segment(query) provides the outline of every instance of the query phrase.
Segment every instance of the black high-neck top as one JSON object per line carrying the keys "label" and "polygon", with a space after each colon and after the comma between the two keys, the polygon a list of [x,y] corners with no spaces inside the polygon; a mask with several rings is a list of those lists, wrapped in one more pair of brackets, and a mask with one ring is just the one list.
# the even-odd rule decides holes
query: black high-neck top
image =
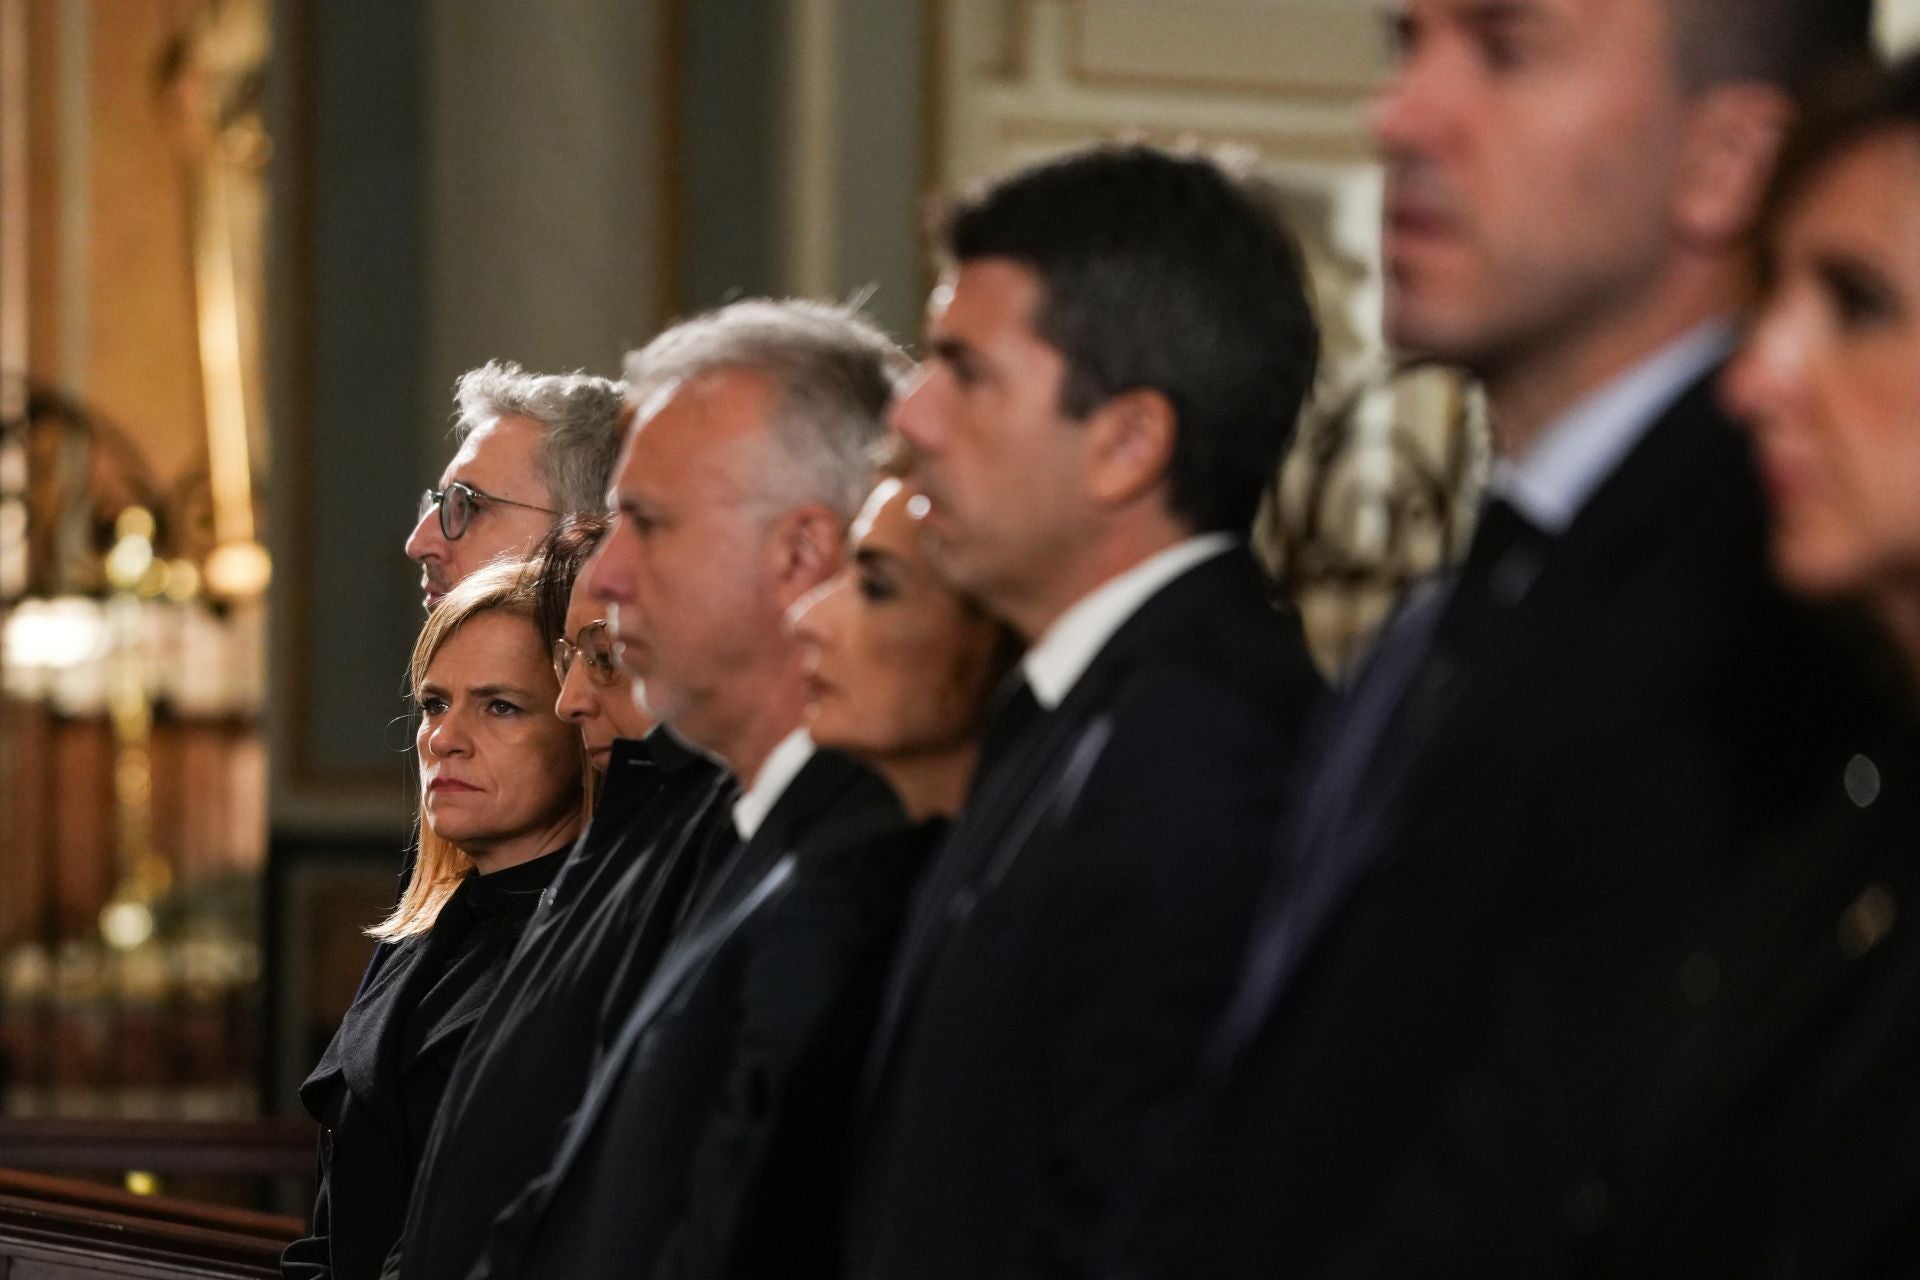
{"label": "black high-neck top", "polygon": [[381,948],[362,989],[320,1061],[299,1091],[303,1106],[321,1124],[320,1181],[311,1236],[291,1244],[283,1258],[283,1273],[290,1277],[375,1277],[398,1237],[417,1162],[468,1033],[498,986],[500,974],[566,854],[562,849],[487,875],[470,872],[444,905],[430,931]]}

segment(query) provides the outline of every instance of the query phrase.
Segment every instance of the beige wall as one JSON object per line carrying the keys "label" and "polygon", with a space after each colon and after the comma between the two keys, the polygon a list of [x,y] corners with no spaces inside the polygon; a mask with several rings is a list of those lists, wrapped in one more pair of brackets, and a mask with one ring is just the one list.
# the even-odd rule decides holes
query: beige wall
{"label": "beige wall", "polygon": [[513,358],[541,372],[576,369],[614,375],[623,351],[644,341],[664,318],[667,262],[674,249],[662,218],[671,173],[663,163],[662,79],[671,75],[664,48],[666,4],[656,0],[432,0],[429,12],[428,121],[428,401],[420,410],[436,472],[444,458],[452,382],[460,372],[494,357]]}
{"label": "beige wall", "polygon": [[32,378],[76,396],[133,432],[145,462],[163,486],[205,460],[184,170],[154,86],[156,67],[164,46],[194,7],[193,0],[127,5],[108,0],[30,0],[26,25],[30,170],[26,234],[31,247],[27,303],[28,368]]}
{"label": "beige wall", "polygon": [[1880,32],[1883,43],[1891,52],[1907,51],[1920,41],[1920,0],[1880,0]]}

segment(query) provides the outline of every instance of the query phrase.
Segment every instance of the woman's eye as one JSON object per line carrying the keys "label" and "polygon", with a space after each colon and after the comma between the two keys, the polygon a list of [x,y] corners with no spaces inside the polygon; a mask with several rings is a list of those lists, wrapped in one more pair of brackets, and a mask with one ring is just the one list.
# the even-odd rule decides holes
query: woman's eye
{"label": "woman's eye", "polygon": [[1894,318],[1900,312],[1900,304],[1894,293],[1880,280],[1863,270],[1834,266],[1824,272],[1824,281],[1834,314],[1843,327],[1853,329],[1874,326]]}
{"label": "woman's eye", "polygon": [[863,599],[873,603],[881,603],[894,599],[898,594],[896,588],[890,583],[868,574],[861,574],[858,579],[858,589]]}
{"label": "woman's eye", "polygon": [[431,716],[441,714],[446,708],[445,700],[436,696],[416,697],[415,702],[416,709],[421,715]]}
{"label": "woman's eye", "polygon": [[1836,306],[1842,320],[1850,326],[1857,327],[1872,324],[1888,318],[1894,309],[1890,300],[1880,291],[1858,282],[1851,282],[1836,292]]}
{"label": "woman's eye", "polygon": [[504,699],[495,698],[489,701],[487,707],[489,714],[503,716],[517,714],[521,709],[518,705]]}

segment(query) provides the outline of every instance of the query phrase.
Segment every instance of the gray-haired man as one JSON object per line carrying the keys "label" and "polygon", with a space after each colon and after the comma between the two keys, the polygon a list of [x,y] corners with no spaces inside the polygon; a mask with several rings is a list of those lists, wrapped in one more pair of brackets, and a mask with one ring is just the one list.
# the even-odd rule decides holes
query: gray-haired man
{"label": "gray-haired man", "polygon": [[663,763],[660,791],[586,875],[605,887],[560,894],[538,975],[519,986],[511,969],[470,1042],[416,1179],[399,1269],[408,1280],[657,1274],[678,1262],[710,1275],[824,1275],[834,1232],[832,1157],[897,915],[919,846],[887,787],[853,759],[815,748],[802,726],[806,678],[784,614],[841,566],[845,531],[871,478],[868,456],[905,359],[890,341],[851,312],[811,302],[747,300],[675,325],[628,360],[634,417],[612,488],[617,522],[582,581],[604,602],[654,711],[675,736],[725,766],[726,780]]}
{"label": "gray-haired man", "polygon": [[619,382],[582,374],[536,375],[514,363],[496,360],[462,374],[456,389],[457,416],[453,432],[460,445],[436,487],[423,494],[418,520],[405,544],[406,555],[421,564],[424,602],[428,609],[468,573],[497,556],[529,552],[560,514],[604,508],[604,494],[621,438],[618,429],[624,389]]}

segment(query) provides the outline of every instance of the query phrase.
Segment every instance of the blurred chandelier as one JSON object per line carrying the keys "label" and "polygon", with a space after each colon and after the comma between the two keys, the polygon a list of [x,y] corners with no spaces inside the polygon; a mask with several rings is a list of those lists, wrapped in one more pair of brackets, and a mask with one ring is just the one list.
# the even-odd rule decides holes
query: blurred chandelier
{"label": "blurred chandelier", "polygon": [[154,934],[153,908],[172,886],[172,865],[152,840],[151,734],[156,707],[178,715],[255,717],[262,703],[262,593],[267,582],[267,553],[252,541],[251,493],[241,490],[248,507],[240,539],[219,538],[218,468],[191,476],[171,494],[158,493],[124,432],[68,399],[51,393],[12,390],[25,411],[0,425],[0,566],[0,685],[9,699],[43,704],[62,717],[105,716],[112,730],[116,888],[100,916],[100,936],[115,949],[137,949]]}

